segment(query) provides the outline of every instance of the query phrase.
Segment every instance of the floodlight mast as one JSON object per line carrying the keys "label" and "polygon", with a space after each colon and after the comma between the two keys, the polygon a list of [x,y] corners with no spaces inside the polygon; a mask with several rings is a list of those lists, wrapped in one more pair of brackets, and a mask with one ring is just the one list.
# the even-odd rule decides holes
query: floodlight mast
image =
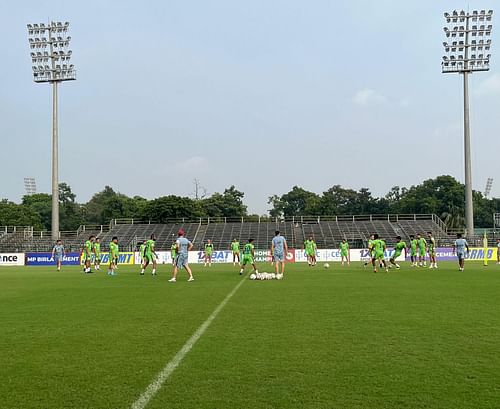
{"label": "floodlight mast", "polygon": [[442,73],[458,73],[463,75],[464,135],[464,160],[465,182],[465,207],[466,235],[474,235],[471,157],[469,90],[469,74],[480,71],[489,71],[490,54],[493,10],[485,11],[486,10],[468,12],[455,10],[451,13],[443,13],[448,26],[444,27],[445,34],[450,43],[446,42],[443,43],[447,55],[443,56]]}
{"label": "floodlight mast", "polygon": [[63,81],[76,80],[76,73],[73,64],[69,64],[72,52],[68,48],[71,37],[67,36],[69,23],[55,22],[51,22],[46,25],[44,23],[27,25],[29,42],[31,51],[33,78],[36,83],[52,83],[52,221],[51,228],[53,240],[57,240],[60,236],[59,229],[59,193],[58,168],[58,83]]}

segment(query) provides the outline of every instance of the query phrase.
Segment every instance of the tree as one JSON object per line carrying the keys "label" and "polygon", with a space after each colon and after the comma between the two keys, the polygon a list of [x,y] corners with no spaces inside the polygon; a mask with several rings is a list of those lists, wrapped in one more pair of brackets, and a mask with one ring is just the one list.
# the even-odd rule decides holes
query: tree
{"label": "tree", "polygon": [[[50,194],[42,193],[38,193],[36,194],[23,196],[22,200],[22,204],[38,215],[40,221],[42,230],[51,230],[52,201],[52,197]],[[24,224],[20,222],[16,225],[21,225]]]}
{"label": "tree", "polygon": [[36,230],[43,230],[43,225],[39,215],[31,207],[24,204],[17,204],[4,199],[0,201],[0,225],[5,226],[32,226]]}
{"label": "tree", "polygon": [[295,216],[313,214],[317,211],[321,204],[319,196],[315,193],[306,190],[298,186],[294,186],[291,191],[279,197],[275,195],[269,198],[268,203],[273,205],[273,209],[270,210],[270,214],[275,217],[288,216]]}
{"label": "tree", "polygon": [[156,222],[166,222],[169,220],[183,218],[193,220],[203,216],[199,202],[187,197],[182,197],[170,195],[158,198],[148,202],[144,208],[144,218]]}
{"label": "tree", "polygon": [[247,212],[247,208],[243,202],[244,193],[236,189],[234,185],[233,185],[226,189],[225,189],[223,194],[215,193],[210,197],[201,201],[201,205],[205,216],[210,217],[239,217],[246,216]]}

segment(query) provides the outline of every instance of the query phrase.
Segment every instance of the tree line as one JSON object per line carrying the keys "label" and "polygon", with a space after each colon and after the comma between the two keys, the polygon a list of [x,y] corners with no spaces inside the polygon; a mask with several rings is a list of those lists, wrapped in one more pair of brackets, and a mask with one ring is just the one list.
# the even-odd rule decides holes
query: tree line
{"label": "tree line", "polygon": [[[395,186],[383,197],[374,197],[368,188],[355,190],[336,185],[319,194],[295,186],[288,192],[280,196],[276,195],[269,198],[269,216],[277,217],[311,215],[318,216],[328,215],[395,214],[435,213],[451,228],[464,228],[464,186],[451,176],[443,175],[408,188]],[[122,218],[132,218],[146,221],[163,222],[173,219],[185,218],[192,220],[203,217],[217,218],[250,216],[244,201],[244,193],[231,186],[222,193],[215,193],[207,197],[185,197],[170,195],[149,200],[139,196],[130,197],[115,191],[110,185],[97,193],[86,203],[78,203],[68,184],[62,182],[59,187],[60,199],[60,230],[76,230],[81,224],[107,224],[111,219]],[[28,196],[24,196],[20,205],[4,199],[0,201],[0,226],[32,226],[37,230],[50,230],[51,218],[51,194],[39,193]],[[490,199],[486,198],[479,192],[475,191],[473,196],[475,209],[475,223],[477,227],[492,227],[492,214],[500,211],[500,199],[496,198]]]}

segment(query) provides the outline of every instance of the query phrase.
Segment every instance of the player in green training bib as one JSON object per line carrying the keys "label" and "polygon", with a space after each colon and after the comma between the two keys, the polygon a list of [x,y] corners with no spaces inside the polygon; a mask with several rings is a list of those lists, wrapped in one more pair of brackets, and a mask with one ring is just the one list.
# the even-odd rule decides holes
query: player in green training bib
{"label": "player in green training bib", "polygon": [[241,263],[240,275],[242,275],[244,272],[245,267],[247,264],[251,264],[255,273],[259,273],[258,272],[254,259],[254,247],[253,243],[254,239],[249,239],[247,244],[244,245]]}
{"label": "player in green training bib", "polygon": [[233,259],[233,266],[236,265],[236,259],[239,265],[240,263],[240,245],[239,241],[235,238],[231,243],[231,248]]}
{"label": "player in green training bib", "polygon": [[93,246],[94,256],[94,267],[96,271],[99,270],[100,270],[101,256],[101,246],[100,239],[98,238],[96,238]]}
{"label": "player in green training bib", "polygon": [[150,239],[146,241],[146,246],[144,251],[144,255],[142,267],[140,274],[144,275],[145,270],[151,262],[153,268],[152,271],[152,275],[154,276],[156,275],[157,261],[157,255],[155,251],[155,243],[156,239],[155,234],[151,234]]}
{"label": "player in green training bib", "polygon": [[91,235],[87,241],[86,240],[82,249],[82,257],[81,255],[84,265],[83,273],[91,273],[91,262],[95,237],[95,236]]}
{"label": "player in green training bib", "polygon": [[118,261],[119,253],[118,239],[115,235],[109,244],[109,260],[108,275],[112,275],[113,276],[117,274],[115,272]]}
{"label": "player in green training bib", "polygon": [[433,236],[432,232],[428,232],[428,250],[430,266],[430,269],[434,268],[438,268],[437,264],[436,255],[436,242],[434,237]]}
{"label": "player in green training bib", "polygon": [[388,268],[385,260],[384,255],[386,247],[385,242],[379,238],[378,234],[374,234],[374,239],[372,245],[373,252],[372,261],[372,265],[374,269],[374,273],[377,273],[377,263],[379,263],[385,267],[385,271],[388,272]]}
{"label": "player in green training bib", "polygon": [[317,246],[312,236],[310,236],[309,239],[305,240],[303,249],[304,249],[308,263],[309,267],[317,265],[316,264],[316,256]]}
{"label": "player in green training bib", "polygon": [[175,265],[175,261],[177,256],[177,244],[175,241],[171,246],[171,250],[170,248],[171,253],[172,265],[176,266]]}
{"label": "player in green training bib", "polygon": [[427,247],[427,242],[425,238],[421,237],[421,235],[417,233],[417,245],[418,249],[419,263],[418,265],[421,267],[425,267],[426,265],[426,259],[425,259]]}
{"label": "player in green training bib", "polygon": [[345,261],[349,267],[350,263],[350,251],[348,242],[344,239],[340,242],[339,248],[340,246],[341,265],[344,266]]}
{"label": "player in green training bib", "polygon": [[373,244],[374,236],[372,233],[369,237],[368,244],[368,256],[369,258],[365,261],[364,265],[365,269],[366,267],[371,261],[373,254]]}
{"label": "player in green training bib", "polygon": [[417,249],[418,243],[414,235],[410,235],[410,253],[411,267],[416,267],[417,265]]}
{"label": "player in green training bib", "polygon": [[209,267],[211,267],[212,260],[212,256],[214,249],[211,239],[208,239],[208,240],[204,247],[204,264],[205,268],[208,262]]}
{"label": "player in green training bib", "polygon": [[144,263],[145,255],[146,244],[147,240],[143,240],[139,247],[139,254],[141,262],[141,266]]}
{"label": "player in green training bib", "polygon": [[398,270],[400,267],[400,265],[396,263],[397,258],[402,254],[403,250],[404,250],[405,255],[405,259],[407,255],[407,248],[406,243],[402,240],[401,236],[396,236],[397,241],[394,248],[394,252],[392,256],[389,261],[390,261],[391,265],[394,265]]}

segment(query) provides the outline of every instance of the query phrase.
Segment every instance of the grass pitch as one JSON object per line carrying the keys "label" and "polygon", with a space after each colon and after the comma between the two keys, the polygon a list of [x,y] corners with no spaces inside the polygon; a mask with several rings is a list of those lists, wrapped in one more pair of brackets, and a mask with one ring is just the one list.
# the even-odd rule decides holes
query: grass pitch
{"label": "grass pitch", "polygon": [[[208,408],[212,409],[261,408],[500,408],[500,266],[468,263],[465,272],[459,272],[456,263],[441,263],[438,270],[404,267],[398,271],[374,274],[357,262],[347,269],[332,263],[330,269],[310,268],[302,264],[288,265],[286,280],[258,282],[246,280],[149,404],[148,408]],[[120,266],[118,276],[108,277],[104,271],[84,276],[77,267],[65,267],[62,272],[42,267],[0,268],[0,408],[129,408],[196,330],[242,279],[232,265],[214,265],[210,268],[193,266],[196,281],[188,284],[182,271],[176,284],[168,283],[170,266],[159,266],[159,277],[139,276],[137,267]],[[260,265],[260,271],[270,271],[270,265]]]}

